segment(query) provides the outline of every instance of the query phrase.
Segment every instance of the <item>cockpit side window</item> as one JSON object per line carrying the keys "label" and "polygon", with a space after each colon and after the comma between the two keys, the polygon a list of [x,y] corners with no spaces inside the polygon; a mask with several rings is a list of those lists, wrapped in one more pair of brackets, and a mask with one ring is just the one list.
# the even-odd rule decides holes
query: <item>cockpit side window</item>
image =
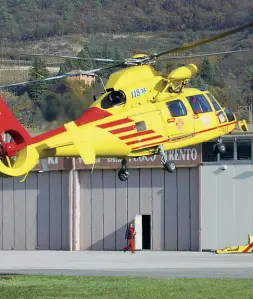
{"label": "cockpit side window", "polygon": [[207,93],[206,95],[208,96],[212,103],[216,111],[222,110],[221,109],[220,105],[219,105],[211,94]]}
{"label": "cockpit side window", "polygon": [[194,113],[196,114],[203,113],[212,112],[212,109],[210,105],[203,95],[201,93],[200,95],[188,96],[187,98],[191,106]]}
{"label": "cockpit side window", "polygon": [[187,110],[185,106],[181,100],[175,100],[166,103],[172,117],[176,117],[183,116],[187,115]]}
{"label": "cockpit side window", "polygon": [[122,105],[126,103],[126,97],[124,92],[122,91],[113,91],[107,95],[102,99],[101,104],[101,108],[106,109],[108,109],[117,106]]}

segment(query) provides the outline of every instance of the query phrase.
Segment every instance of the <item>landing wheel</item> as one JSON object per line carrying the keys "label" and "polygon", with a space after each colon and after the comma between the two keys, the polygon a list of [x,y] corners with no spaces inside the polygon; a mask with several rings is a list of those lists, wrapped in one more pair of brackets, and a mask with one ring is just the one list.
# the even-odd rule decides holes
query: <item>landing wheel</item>
{"label": "landing wheel", "polygon": [[120,169],[118,173],[118,177],[121,181],[125,181],[128,180],[129,174],[129,172],[128,171],[124,169]]}
{"label": "landing wheel", "polygon": [[217,145],[217,149],[219,152],[220,153],[225,153],[226,151],[226,147],[224,143],[221,143]]}
{"label": "landing wheel", "polygon": [[224,143],[221,142],[215,145],[214,146],[214,151],[216,154],[221,153],[225,153],[226,151],[226,147]]}
{"label": "landing wheel", "polygon": [[128,180],[129,174],[128,170],[127,169],[127,162],[126,158],[124,158],[121,163],[122,165],[122,166],[118,173],[118,177],[121,181],[125,181]]}
{"label": "landing wheel", "polygon": [[173,173],[176,169],[176,164],[174,162],[168,161],[167,156],[167,155],[164,150],[163,145],[159,145],[158,147],[161,159],[161,162],[163,166],[169,173]]}
{"label": "landing wheel", "polygon": [[176,164],[174,162],[168,161],[164,164],[163,165],[163,166],[168,172],[173,173],[176,169]]}

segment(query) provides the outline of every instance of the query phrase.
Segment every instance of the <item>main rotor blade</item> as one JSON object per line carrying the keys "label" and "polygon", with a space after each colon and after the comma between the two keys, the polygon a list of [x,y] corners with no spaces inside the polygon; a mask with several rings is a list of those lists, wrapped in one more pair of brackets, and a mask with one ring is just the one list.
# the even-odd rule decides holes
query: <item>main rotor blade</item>
{"label": "main rotor blade", "polygon": [[181,52],[187,50],[192,49],[199,46],[222,38],[233,34],[244,30],[249,28],[253,27],[253,22],[250,22],[246,24],[247,25],[237,27],[231,30],[226,31],[209,38],[204,39],[197,41],[193,43],[184,45],[171,50],[156,54],[154,54],[148,59],[156,58],[154,57],[159,57],[163,55],[172,53]]}
{"label": "main rotor blade", "polygon": [[117,67],[122,66],[122,64],[118,64],[118,65],[109,66],[107,67],[94,69],[86,71],[73,73],[50,77],[42,79],[26,81],[17,83],[10,84],[0,85],[0,88],[11,87],[23,85],[26,85],[34,83],[41,83],[46,81],[50,81],[54,80],[61,79],[69,77],[73,77],[83,75],[93,74],[100,71]]}
{"label": "main rotor blade", "polygon": [[50,54],[21,54],[19,55],[32,56],[40,56],[47,57],[64,58],[71,59],[84,60],[88,60],[102,62],[125,62],[122,60],[118,60],[103,58],[87,58],[75,56],[60,55]]}
{"label": "main rotor blade", "polygon": [[197,54],[185,56],[170,56],[161,58],[161,60],[172,60],[183,59],[187,59],[199,57],[214,56],[224,55],[238,53],[244,52],[248,52],[252,51],[253,53],[253,49],[248,49],[244,50],[240,50],[228,51],[223,52],[209,53]]}

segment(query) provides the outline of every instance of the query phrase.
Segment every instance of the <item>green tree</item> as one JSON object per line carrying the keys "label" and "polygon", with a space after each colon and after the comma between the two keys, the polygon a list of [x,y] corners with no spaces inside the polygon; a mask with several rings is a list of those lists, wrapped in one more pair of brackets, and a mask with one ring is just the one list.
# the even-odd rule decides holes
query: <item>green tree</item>
{"label": "green tree", "polygon": [[198,75],[196,77],[191,80],[191,86],[198,88],[204,88],[206,87],[206,83],[205,82],[201,77],[202,76]]}
{"label": "green tree", "polygon": [[62,105],[60,98],[57,94],[50,92],[51,93],[47,93],[47,94],[43,100],[39,103],[39,107],[45,120],[50,122],[56,120],[60,114],[61,113]]}
{"label": "green tree", "polygon": [[213,65],[213,81],[212,83],[213,85],[221,87],[221,88],[224,87],[225,84],[223,74],[221,72],[218,62],[216,61]]}
{"label": "green tree", "polygon": [[[49,73],[49,72],[46,67],[44,62],[40,58],[36,58],[33,63],[31,68],[29,72],[29,79],[32,80],[39,80],[48,77]],[[30,98],[36,102],[37,101],[41,99],[47,93],[48,87],[48,83],[44,82],[40,82],[42,83],[31,83],[28,88],[28,93]]]}
{"label": "green tree", "polygon": [[214,74],[214,69],[213,65],[212,65],[207,57],[204,57],[200,68],[200,74],[202,79],[207,83],[213,85],[214,81],[215,73]]}

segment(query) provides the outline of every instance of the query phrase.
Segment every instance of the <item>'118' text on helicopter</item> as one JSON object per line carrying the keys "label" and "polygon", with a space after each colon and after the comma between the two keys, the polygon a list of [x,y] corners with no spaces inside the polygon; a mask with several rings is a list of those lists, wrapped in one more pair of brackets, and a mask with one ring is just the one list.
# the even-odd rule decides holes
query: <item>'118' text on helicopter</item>
{"label": "'118' text on helicopter", "polygon": [[[50,157],[81,157],[85,164],[95,164],[96,157],[116,157],[122,159],[122,166],[118,174],[119,179],[123,181],[128,180],[127,158],[160,154],[162,166],[169,172],[173,172],[176,168],[175,162],[167,160],[166,151],[173,149],[189,146],[218,138],[215,151],[224,152],[225,148],[220,137],[233,131],[237,123],[242,131],[248,131],[246,121],[237,121],[236,117],[230,109],[221,106],[209,91],[195,88],[184,88],[188,81],[196,75],[197,67],[193,64],[186,65],[175,69],[166,77],[157,73],[151,65],[160,57],[173,53],[185,51],[252,27],[253,22],[247,24],[206,39],[182,46],[172,50],[157,54],[148,55],[140,54],[111,66],[83,72],[0,86],[2,88],[64,78],[77,75],[94,73],[120,66],[122,69],[111,74],[106,84],[104,92],[79,119],[65,124],[57,128],[34,137],[30,136],[26,130],[14,116],[2,98],[0,98],[0,137],[1,147],[0,174],[4,177],[15,177],[24,176],[23,181],[27,175],[36,165],[40,159]],[[226,52],[195,55],[191,57],[220,55],[250,50],[239,50]],[[2,136],[7,133],[11,136],[11,141],[5,142]],[[112,62],[116,60],[95,58],[92,60]],[[189,57],[190,56],[176,56],[177,59]],[[172,55],[165,59],[173,59]],[[33,54],[37,55],[48,56],[41,54]]]}

